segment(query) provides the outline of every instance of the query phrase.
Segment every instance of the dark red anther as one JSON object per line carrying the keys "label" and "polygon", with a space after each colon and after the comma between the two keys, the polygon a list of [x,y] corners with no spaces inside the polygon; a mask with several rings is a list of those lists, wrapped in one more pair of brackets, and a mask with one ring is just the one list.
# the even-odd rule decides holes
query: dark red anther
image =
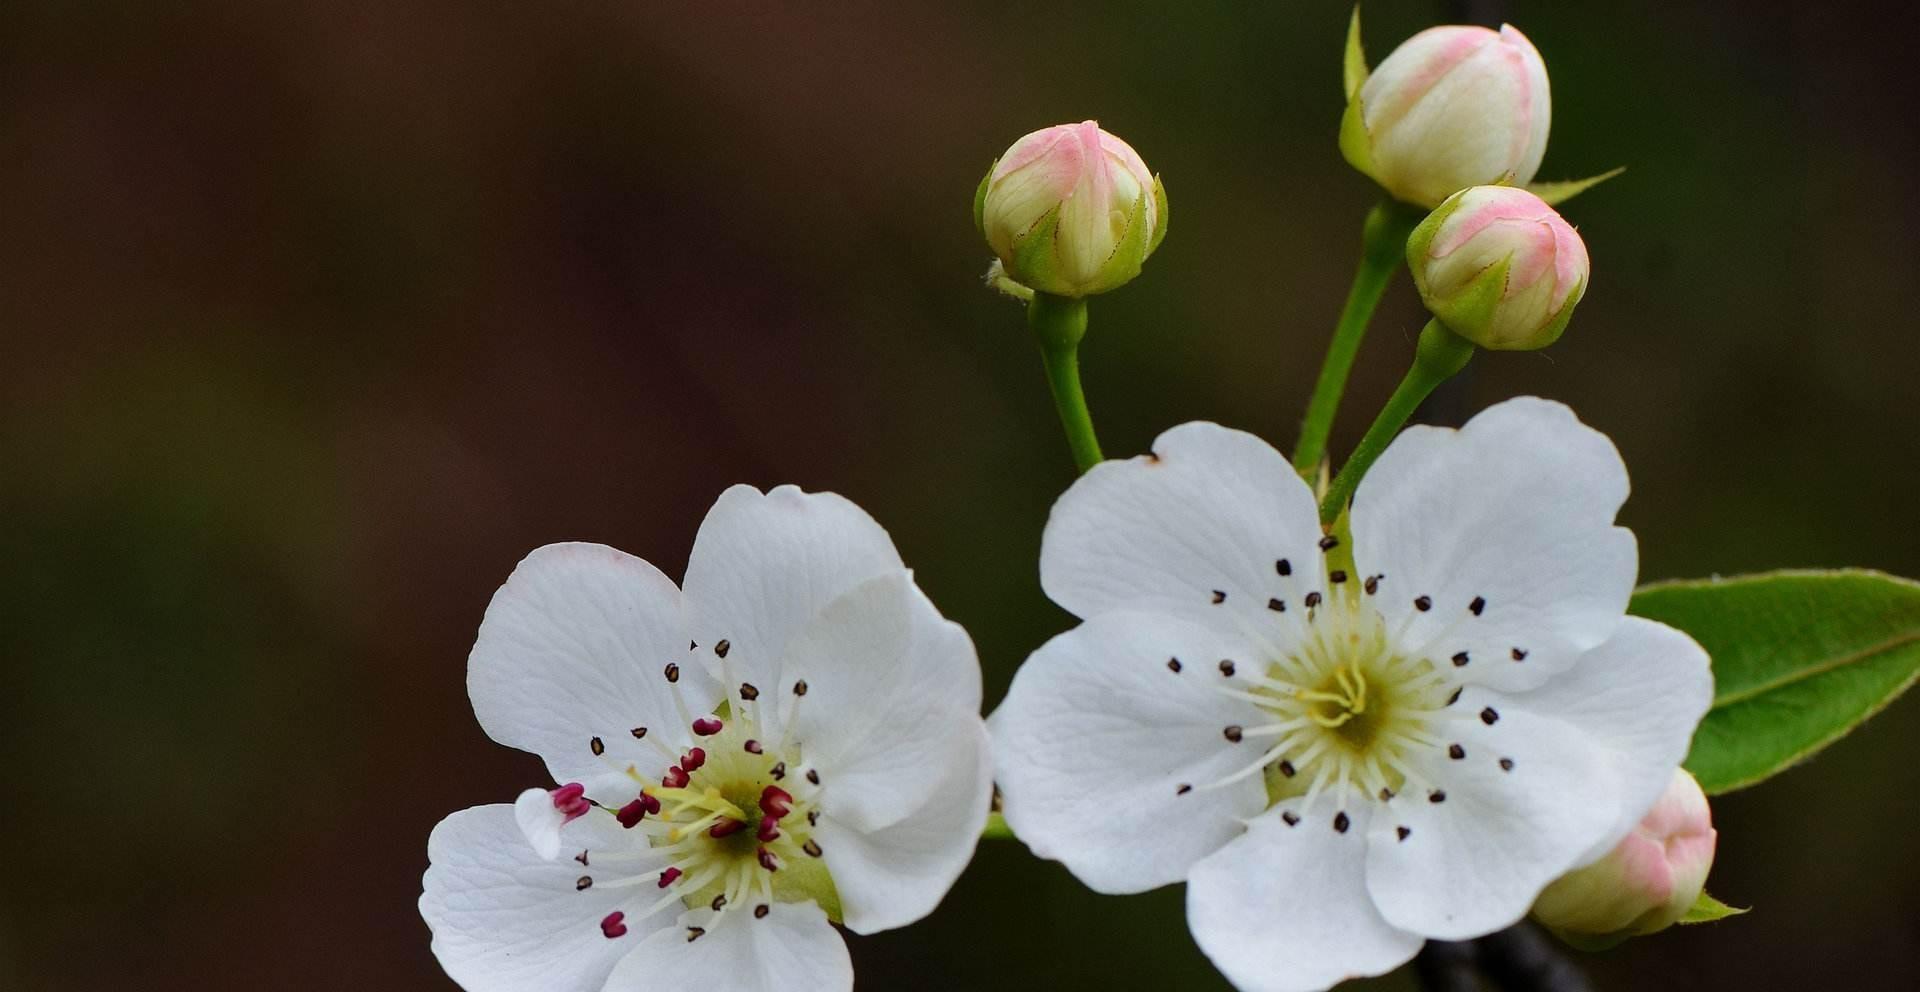
{"label": "dark red anther", "polygon": [[706,760],[706,753],[702,748],[692,747],[680,759],[679,766],[687,772],[691,772],[703,766]]}
{"label": "dark red anther", "polygon": [[[623,806],[616,813],[616,818],[623,828],[630,829],[638,825],[649,811],[646,800],[650,798],[643,795]],[[659,804],[655,800],[654,805],[656,812]]]}
{"label": "dark red anther", "polygon": [[689,783],[690,778],[687,772],[679,766],[675,765],[669,768],[663,776],[662,781],[663,786],[670,789],[684,788]]}
{"label": "dark red anther", "polygon": [[756,833],[757,839],[764,843],[769,843],[781,837],[778,820],[768,817],[761,820]]}
{"label": "dark red anther", "polygon": [[682,871],[676,867],[669,867],[661,872],[658,885],[659,889],[664,889],[668,887],[681,877]]}
{"label": "dark red anther", "polygon": [[585,814],[592,806],[584,796],[584,787],[579,783],[570,783],[550,791],[555,809],[563,813],[567,822]]}
{"label": "dark red anther", "polygon": [[765,846],[758,848],[757,859],[761,867],[770,872],[779,871],[780,863],[777,857],[769,850]]}
{"label": "dark red anther", "polygon": [[723,728],[723,723],[718,718],[699,718],[692,722],[691,727],[694,733],[701,736],[709,736],[719,733]]}
{"label": "dark red anther", "polygon": [[790,793],[777,786],[770,785],[764,788],[758,803],[760,809],[766,817],[777,820],[787,815],[792,809],[793,798]]}
{"label": "dark red anther", "polygon": [[624,912],[616,911],[607,915],[600,923],[600,928],[604,936],[609,939],[617,938],[626,934],[629,930],[624,923]]}
{"label": "dark red anther", "polygon": [[649,794],[643,792],[635,801],[641,804],[647,814],[659,814],[662,808],[661,802],[655,797]]}
{"label": "dark red anther", "polygon": [[748,753],[758,755],[763,753],[764,749],[761,743],[757,740],[749,739],[744,744],[744,750]]}
{"label": "dark red anther", "polygon": [[724,838],[743,830],[746,826],[744,821],[728,818],[722,818],[711,827],[708,832],[709,836],[713,838]]}

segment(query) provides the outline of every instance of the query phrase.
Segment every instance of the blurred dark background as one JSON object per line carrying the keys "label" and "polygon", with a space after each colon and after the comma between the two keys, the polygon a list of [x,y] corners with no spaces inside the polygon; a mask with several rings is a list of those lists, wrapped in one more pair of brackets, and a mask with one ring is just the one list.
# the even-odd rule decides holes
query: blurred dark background
{"label": "blurred dark background", "polygon": [[[1213,418],[1289,444],[1353,263],[1370,188],[1336,153],[1343,3],[718,5],[13,1],[0,6],[0,841],[0,989],[446,989],[414,908],[428,830],[440,816],[543,780],[538,761],[488,742],[464,698],[464,659],[488,596],[526,551],[556,539],[604,540],[679,573],[703,511],[727,483],[792,483],[849,494],[887,525],[936,602],[974,633],[995,701],[1024,653],[1070,622],[1041,596],[1034,571],[1041,525],[1071,469],[1018,308],[979,285],[988,257],[966,215],[976,180],[1002,147],[1033,127],[1097,116],[1166,176],[1172,234],[1136,284],[1096,302],[1084,355],[1089,393],[1110,454],[1135,453],[1174,422]],[[1920,239],[1911,20],[1860,4],[1453,4],[1370,0],[1366,28],[1373,59],[1431,22],[1511,18],[1537,42],[1551,70],[1556,117],[1543,179],[1631,170],[1567,206],[1594,256],[1593,288],[1565,340],[1545,353],[1482,356],[1441,407],[1463,414],[1519,392],[1565,399],[1618,442],[1632,471],[1644,578],[1853,563],[1920,575],[1920,410],[1913,402]],[[1807,767],[1716,803],[1722,841],[1712,889],[1752,914],[1582,959],[1605,988],[1909,987],[1920,964],[1920,849],[1914,842],[1920,701],[1907,700]],[[1186,936],[1179,890],[1110,900],[1008,842],[989,844],[933,919],[853,945],[862,988],[1224,989]],[[1403,276],[1377,319],[1334,440],[1344,451],[1402,370],[1423,315]]]}

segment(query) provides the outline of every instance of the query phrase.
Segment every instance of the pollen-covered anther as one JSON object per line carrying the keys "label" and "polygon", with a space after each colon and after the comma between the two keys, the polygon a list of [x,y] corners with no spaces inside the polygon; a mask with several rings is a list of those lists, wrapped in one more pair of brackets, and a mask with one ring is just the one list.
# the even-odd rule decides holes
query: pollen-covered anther
{"label": "pollen-covered anther", "polygon": [[590,811],[591,803],[584,797],[584,787],[579,783],[569,783],[550,791],[554,808],[563,814],[567,823]]}
{"label": "pollen-covered anther", "polygon": [[[652,797],[642,796],[622,806],[616,813],[616,819],[623,828],[631,829],[637,826],[649,812],[646,800]],[[656,800],[654,812],[658,809]]]}
{"label": "pollen-covered anther", "polygon": [[781,787],[769,785],[763,789],[758,802],[759,808],[766,818],[778,821],[792,811],[793,796]]}

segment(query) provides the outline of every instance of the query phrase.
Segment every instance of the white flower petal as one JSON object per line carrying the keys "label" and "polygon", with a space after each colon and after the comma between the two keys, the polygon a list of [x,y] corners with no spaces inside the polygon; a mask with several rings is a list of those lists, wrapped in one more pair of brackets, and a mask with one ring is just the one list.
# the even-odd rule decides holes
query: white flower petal
{"label": "white flower petal", "polygon": [[513,806],[516,821],[529,845],[541,859],[551,860],[559,856],[561,848],[561,832],[567,821],[566,815],[556,807],[550,789],[537,788],[524,791],[516,800]]}
{"label": "white flower petal", "polygon": [[1632,533],[1611,523],[1628,492],[1627,474],[1611,441],[1582,423],[1562,404],[1526,397],[1492,406],[1459,430],[1412,427],[1396,438],[1361,483],[1352,506],[1354,553],[1361,578],[1382,575],[1375,603],[1404,648],[1442,662],[1464,653],[1469,663],[1453,670],[1460,680],[1516,691],[1538,686],[1614,633],[1636,580],[1637,552]]}
{"label": "white flower petal", "polygon": [[1586,733],[1569,724],[1534,713],[1498,692],[1468,687],[1454,705],[1458,717],[1432,729],[1445,743],[1408,761],[1413,780],[1375,816],[1367,865],[1367,884],[1382,914],[1394,925],[1429,937],[1458,940],[1480,936],[1519,921],[1544,886],[1574,867],[1590,846],[1613,826],[1624,797],[1618,783]]}
{"label": "white flower petal", "polygon": [[653,933],[616,967],[605,985],[606,992],[652,992],[663,989],[738,992],[845,992],[853,987],[853,969],[845,943],[816,903],[774,903],[767,917],[756,919],[743,910],[730,910],[716,923],[710,914],[689,915],[711,929],[691,942],[685,930],[675,927]]}
{"label": "white flower petal", "polygon": [[1686,756],[1694,730],[1713,702],[1714,685],[1706,652],[1687,635],[1664,624],[1629,616],[1606,643],[1582,656],[1573,668],[1538,690],[1515,697],[1512,704],[1562,721],[1587,734],[1588,744],[1608,766],[1621,794],[1615,825],[1579,860],[1583,864],[1604,856],[1633,829],[1664,791],[1673,771]]}
{"label": "white flower petal", "polygon": [[[578,887],[578,879],[595,871],[569,859],[550,861],[539,857],[523,838],[511,805],[497,804],[455,812],[436,826],[427,844],[431,864],[424,876],[419,910],[433,932],[432,950],[451,978],[469,992],[548,992],[555,989],[598,989],[618,960],[638,946],[646,931],[646,921],[633,921],[628,936],[609,940],[600,930],[601,919],[636,898],[634,888]],[[598,847],[620,840],[610,817],[590,816],[575,822],[569,840]]]}
{"label": "white flower petal", "polygon": [[1308,592],[1325,592],[1317,511],[1312,493],[1279,452],[1253,435],[1200,421],[1175,427],[1158,436],[1151,455],[1099,464],[1076,481],[1055,505],[1043,535],[1040,581],[1055,602],[1084,619],[1121,607],[1193,616],[1229,631],[1277,631],[1291,628],[1274,614],[1282,603],[1297,615]]}
{"label": "white flower petal", "polygon": [[[662,673],[669,663],[686,663],[688,636],[675,585],[648,562],[608,547],[592,544],[554,544],[537,549],[522,561],[491,601],[469,659],[468,688],[480,724],[495,741],[541,755],[557,783],[601,781],[633,760],[648,768],[659,764],[658,753],[631,736],[637,726],[681,736],[685,731]],[[679,689],[697,713],[704,713],[716,699],[717,687],[693,664],[684,664]],[[595,796],[609,802],[622,797]]]}
{"label": "white flower petal", "polygon": [[1367,803],[1355,804],[1346,811],[1346,831],[1335,829],[1336,812],[1329,803],[1318,803],[1312,814],[1301,812],[1298,800],[1288,800],[1252,822],[1243,836],[1193,867],[1186,898],[1189,924],[1198,945],[1241,992],[1305,992],[1329,987],[1348,978],[1383,974],[1412,958],[1423,942],[1421,936],[1394,928],[1375,907],[1364,882],[1368,824]]}
{"label": "white flower petal", "polygon": [[[776,685],[761,687],[759,702],[768,726],[778,727],[777,714],[792,712],[793,728],[788,736],[800,744],[807,763],[825,777],[834,816],[862,830],[877,830],[896,822],[925,803],[941,779],[959,736],[966,741],[968,723],[979,725],[980,673],[972,644],[960,627],[944,620],[901,570],[865,582],[832,601],[787,646]],[[804,680],[806,695],[794,697],[795,687]]]}
{"label": "white flower petal", "polygon": [[738,484],[723,492],[703,521],[695,540],[684,583],[690,618],[701,658],[717,673],[722,668],[712,652],[721,641],[728,642],[724,664],[738,682],[769,683],[778,677],[779,651],[828,603],[867,579],[905,567],[885,530],[855,504],[833,493],[806,493],[793,486],[780,486],[766,493]]}
{"label": "white flower petal", "polygon": [[991,764],[986,729],[976,715],[954,712],[945,718],[952,725],[940,734],[951,752],[930,765],[924,774],[939,781],[926,804],[886,828],[871,832],[847,825],[834,812],[840,807],[831,780],[823,807],[826,811],[815,832],[841,902],[845,926],[858,933],[872,933],[905,925],[929,915],[969,863],[985,824],[992,799]]}
{"label": "white flower petal", "polygon": [[1099,615],[1044,644],[1018,671],[1006,699],[990,719],[996,777],[1003,791],[1003,811],[1011,828],[1038,856],[1062,861],[1085,885],[1107,894],[1138,892],[1180,880],[1192,864],[1240,834],[1243,820],[1266,806],[1265,787],[1258,770],[1221,789],[1208,787],[1257,762],[1262,753],[1258,737],[1230,744],[1223,735],[1228,726],[1256,727],[1264,720],[1258,707],[1223,693],[1222,658],[1252,664],[1234,642],[1202,626],[1150,613],[1116,612]]}

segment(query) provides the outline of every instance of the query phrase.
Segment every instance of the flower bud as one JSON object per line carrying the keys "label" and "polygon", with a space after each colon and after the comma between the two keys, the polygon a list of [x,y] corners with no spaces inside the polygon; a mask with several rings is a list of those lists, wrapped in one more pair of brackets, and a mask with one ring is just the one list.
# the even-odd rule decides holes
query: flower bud
{"label": "flower bud", "polygon": [[996,161],[975,195],[975,221],[1010,278],[1034,290],[1067,297],[1080,297],[1109,291],[1132,279],[1163,238],[1168,220],[1164,188],[1132,148],[1091,121],[1035,131],[1016,142]]}
{"label": "flower bud", "polygon": [[1428,209],[1468,186],[1496,183],[1525,184],[1533,179],[1544,155],[1550,123],[1550,95],[1545,66],[1538,52],[1517,29],[1505,24],[1498,32],[1478,26],[1433,27],[1412,37],[1391,53],[1350,97],[1340,145],[1348,161],[1399,199]]}
{"label": "flower bud", "polygon": [[1537,920],[1577,944],[1600,947],[1629,937],[1654,933],[1678,922],[1701,896],[1714,856],[1717,835],[1712,825],[1708,800],[1691,774],[1677,768],[1666,790],[1636,828],[1601,860],[1557,879],[1543,891],[1532,910]]}
{"label": "flower bud", "polygon": [[1582,238],[1553,208],[1531,192],[1514,187],[1478,186],[1454,194],[1416,227],[1407,244],[1408,265],[1426,307],[1451,330],[1481,347],[1496,350],[1528,350],[1546,347],[1559,337],[1588,286],[1589,260]]}

